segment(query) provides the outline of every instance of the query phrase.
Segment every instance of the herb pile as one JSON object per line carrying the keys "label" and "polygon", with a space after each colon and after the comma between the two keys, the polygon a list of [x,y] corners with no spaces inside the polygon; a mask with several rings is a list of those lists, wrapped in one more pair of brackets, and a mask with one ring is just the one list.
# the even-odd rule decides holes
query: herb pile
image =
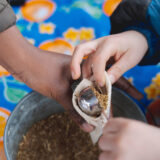
{"label": "herb pile", "polygon": [[100,151],[98,148],[98,145],[93,145],[91,140],[89,134],[82,131],[70,118],[67,113],[62,113],[58,114],[55,114],[44,120],[40,121],[32,126],[27,133],[23,138],[22,142],[19,145],[19,151],[17,156],[17,160],[83,160],[81,159],[88,160],[97,160],[99,155]]}

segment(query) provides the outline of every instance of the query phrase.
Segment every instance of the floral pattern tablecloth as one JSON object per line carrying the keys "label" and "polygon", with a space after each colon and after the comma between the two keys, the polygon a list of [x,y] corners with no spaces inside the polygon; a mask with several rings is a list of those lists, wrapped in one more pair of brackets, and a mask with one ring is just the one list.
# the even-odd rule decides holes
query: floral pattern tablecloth
{"label": "floral pattern tablecloth", "polygon": [[[73,51],[75,46],[81,42],[87,41],[104,36],[109,35],[110,31],[110,22],[109,17],[112,13],[121,0],[77,0],[52,0],[30,0],[22,7],[15,7],[13,8],[17,16],[17,26],[25,38],[31,43],[36,46],[46,50],[62,52],[71,55]],[[124,74],[132,84],[140,91],[144,94],[144,98],[142,101],[144,105],[140,107],[145,114],[147,106],[149,106],[158,120],[160,116],[160,110],[157,114],[157,103],[160,107],[160,103],[157,102],[160,95],[160,65],[156,65],[154,66],[136,67]],[[32,90],[24,84],[14,79],[4,68],[0,66],[0,156],[0,160],[2,159],[3,153],[3,138],[4,128],[6,124],[6,121],[10,114],[13,110],[18,102],[28,93]],[[155,101],[156,105],[150,105],[151,101]],[[148,120],[151,118],[147,115]]]}

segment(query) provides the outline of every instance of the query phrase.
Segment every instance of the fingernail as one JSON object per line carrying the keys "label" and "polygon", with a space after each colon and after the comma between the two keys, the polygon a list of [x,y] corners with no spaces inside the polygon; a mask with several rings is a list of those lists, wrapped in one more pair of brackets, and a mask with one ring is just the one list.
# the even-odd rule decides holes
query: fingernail
{"label": "fingernail", "polygon": [[81,125],[83,126],[82,127],[84,131],[89,132],[93,131],[94,127],[91,125],[87,123],[85,123]]}
{"label": "fingernail", "polygon": [[99,83],[100,87],[103,87],[105,83],[103,82],[101,82]]}
{"label": "fingernail", "polygon": [[100,87],[103,87],[105,84],[105,76],[104,76],[102,81],[99,82]]}
{"label": "fingernail", "polygon": [[115,77],[113,75],[109,75],[109,78],[112,84],[115,82]]}

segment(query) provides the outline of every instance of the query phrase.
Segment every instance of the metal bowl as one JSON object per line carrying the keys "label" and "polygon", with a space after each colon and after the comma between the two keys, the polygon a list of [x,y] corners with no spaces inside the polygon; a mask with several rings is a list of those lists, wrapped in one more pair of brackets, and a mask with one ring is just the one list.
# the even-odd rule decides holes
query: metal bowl
{"label": "metal bowl", "polygon": [[[14,110],[9,118],[5,129],[4,140],[4,146],[7,159],[8,160],[16,160],[19,142],[22,140],[23,135],[25,135],[27,131],[34,123],[47,117],[55,113],[64,112],[64,111],[63,107],[53,100],[45,97],[35,92],[31,92],[21,100]],[[139,120],[145,122],[146,122],[145,116],[144,115],[138,107],[126,94],[119,90],[114,88],[112,92],[112,103],[114,107],[113,108],[113,115],[116,117],[124,117]]]}

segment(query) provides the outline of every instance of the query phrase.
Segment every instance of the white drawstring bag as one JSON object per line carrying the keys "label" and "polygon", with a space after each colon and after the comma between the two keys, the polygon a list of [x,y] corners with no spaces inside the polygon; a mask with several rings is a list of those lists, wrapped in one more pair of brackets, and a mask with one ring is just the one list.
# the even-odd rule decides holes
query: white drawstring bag
{"label": "white drawstring bag", "polygon": [[105,126],[108,121],[109,117],[110,117],[111,99],[111,90],[112,88],[111,83],[108,77],[107,72],[105,72],[105,85],[107,93],[107,104],[106,109],[99,115],[101,116],[96,117],[90,116],[83,112],[79,107],[77,103],[77,97],[82,90],[90,86],[93,86],[93,82],[92,81],[87,79],[83,79],[76,88],[73,94],[72,101],[74,107],[78,114],[88,123],[94,126],[95,127],[94,131],[93,131],[90,133],[92,141],[95,144],[98,140],[101,135],[102,135],[104,126]]}

